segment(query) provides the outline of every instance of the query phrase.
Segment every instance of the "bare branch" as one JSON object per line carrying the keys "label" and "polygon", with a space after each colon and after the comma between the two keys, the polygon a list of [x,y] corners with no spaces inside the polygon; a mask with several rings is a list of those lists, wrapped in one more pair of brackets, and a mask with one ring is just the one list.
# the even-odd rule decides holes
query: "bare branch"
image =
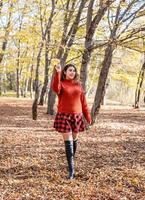
{"label": "bare branch", "polygon": [[126,22],[128,20],[133,16],[137,16],[136,15],[139,11],[145,7],[145,2],[143,5],[138,8],[135,12],[131,13],[128,17],[123,20],[122,21],[122,22]]}
{"label": "bare branch", "polygon": [[108,9],[107,17],[108,21],[108,23],[110,31],[111,33],[112,29],[110,19],[110,9]]}
{"label": "bare branch", "polygon": [[90,25],[92,21],[93,11],[94,0],[90,0],[90,2],[88,6],[87,16],[86,27],[86,32],[88,32]]}
{"label": "bare branch", "polygon": [[120,17],[119,20],[120,23],[121,21],[129,10],[131,9],[134,4],[135,3],[139,0],[132,0],[131,4],[130,2],[128,6]]}
{"label": "bare branch", "polygon": [[121,8],[120,5],[121,7],[121,1],[123,0],[120,0],[119,4],[116,11],[115,20],[114,24],[117,25],[119,21],[119,17]]}
{"label": "bare branch", "polygon": [[133,29],[132,32],[131,30],[127,36],[124,37],[126,38],[120,39],[119,39],[117,43],[124,43],[122,42],[126,41],[131,38],[145,29],[145,27],[141,27],[137,29]]}

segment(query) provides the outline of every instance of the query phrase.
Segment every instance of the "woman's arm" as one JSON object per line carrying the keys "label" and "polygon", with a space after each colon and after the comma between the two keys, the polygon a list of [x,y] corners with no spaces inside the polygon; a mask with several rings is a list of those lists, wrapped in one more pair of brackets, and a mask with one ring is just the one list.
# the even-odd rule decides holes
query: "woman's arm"
{"label": "woman's arm", "polygon": [[92,122],[91,116],[87,105],[86,98],[83,91],[82,90],[81,98],[82,108],[83,114],[88,123],[91,124]]}
{"label": "woman's arm", "polygon": [[61,75],[61,66],[60,65],[56,65],[55,68],[56,71],[53,78],[52,83],[52,88],[55,93],[59,95],[61,90],[61,83],[60,79]]}

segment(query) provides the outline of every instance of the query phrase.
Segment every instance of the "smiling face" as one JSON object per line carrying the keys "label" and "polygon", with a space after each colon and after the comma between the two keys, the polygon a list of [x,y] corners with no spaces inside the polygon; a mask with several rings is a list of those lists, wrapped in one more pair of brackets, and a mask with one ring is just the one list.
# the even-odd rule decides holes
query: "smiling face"
{"label": "smiling face", "polygon": [[61,81],[66,80],[64,79],[73,80],[77,83],[79,79],[79,75],[78,75],[76,66],[73,64],[69,64],[65,65],[61,73]]}
{"label": "smiling face", "polygon": [[76,69],[72,66],[70,66],[70,68],[69,66],[65,72],[64,72],[66,76],[66,79],[71,80],[73,80],[75,77],[76,73]]}

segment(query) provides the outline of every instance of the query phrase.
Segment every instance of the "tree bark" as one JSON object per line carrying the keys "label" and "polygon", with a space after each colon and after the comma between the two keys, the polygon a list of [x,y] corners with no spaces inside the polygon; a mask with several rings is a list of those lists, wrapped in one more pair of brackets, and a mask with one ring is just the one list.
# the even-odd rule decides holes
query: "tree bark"
{"label": "tree bark", "polygon": [[[8,39],[10,33],[10,29],[9,29],[11,25],[11,19],[12,13],[13,3],[11,3],[10,6],[9,12],[8,21],[7,25],[5,29],[5,35],[4,40],[2,44],[2,53],[0,53],[0,64],[2,62],[4,55],[4,51],[5,51],[7,47]],[[3,1],[1,1],[0,4],[0,13],[3,5]]]}
{"label": "tree bark", "polygon": [[44,81],[41,93],[40,98],[39,105],[43,105],[44,103],[44,97],[47,89],[48,81],[48,70],[49,72],[50,59],[48,57],[48,46],[46,47],[45,56],[45,70]]}
{"label": "tree bark", "polygon": [[0,3],[0,14],[1,16],[1,12],[3,5],[3,0],[1,0]]}
{"label": "tree bark", "polygon": [[[8,40],[9,35],[10,31],[10,29],[9,29],[11,25],[11,21],[12,11],[13,4],[11,2],[9,11],[8,16],[9,14],[8,18],[8,22],[6,26],[5,31],[4,42],[3,40],[0,56],[0,64],[2,61],[4,56],[4,52],[6,51]],[[2,95],[2,87],[3,81],[2,83],[3,77],[1,76],[3,76],[1,72],[0,77],[0,95]],[[0,5],[0,14],[1,16],[1,12],[3,5],[3,0],[1,0]]]}
{"label": "tree bark", "polygon": [[99,78],[98,82],[98,86],[96,92],[94,102],[91,110],[91,114],[93,122],[94,124],[97,115],[99,111],[101,104],[102,98],[103,100],[104,89],[106,82],[109,71],[109,69],[111,65],[113,52],[114,49],[112,45],[113,44],[109,44],[106,49],[105,52],[104,61],[103,59],[102,67]]}
{"label": "tree bark", "polygon": [[16,94],[18,99],[20,96],[20,39],[18,42],[19,47],[18,45],[17,61],[16,74]]}
{"label": "tree bark", "polygon": [[33,63],[30,68],[30,72],[29,85],[30,97],[33,98],[33,74],[34,68],[33,70],[34,66]]}
{"label": "tree bark", "polygon": [[54,71],[53,69],[52,80],[51,78],[50,88],[48,94],[48,103],[47,110],[47,114],[54,115],[55,114],[54,107],[56,99],[56,95],[53,91],[51,87],[53,78],[54,76]]}
{"label": "tree bark", "polygon": [[2,94],[2,72],[0,75],[0,97]]}
{"label": "tree bark", "polygon": [[39,92],[39,70],[41,55],[42,50],[43,46],[43,42],[42,41],[40,47],[39,52],[37,58],[36,72],[35,77],[35,96],[32,107],[32,116],[33,120],[36,120],[37,118],[37,107],[39,95],[40,90]]}
{"label": "tree bark", "polygon": [[136,89],[135,94],[135,103],[134,108],[139,108],[140,104],[139,106],[140,99],[141,89],[142,87],[145,74],[145,62],[144,62],[140,71],[139,75]]}

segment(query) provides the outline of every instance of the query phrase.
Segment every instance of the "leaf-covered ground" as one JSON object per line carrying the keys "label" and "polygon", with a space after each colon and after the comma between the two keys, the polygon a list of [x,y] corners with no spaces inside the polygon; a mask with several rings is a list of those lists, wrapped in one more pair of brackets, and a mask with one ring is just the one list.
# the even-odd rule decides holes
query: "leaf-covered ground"
{"label": "leaf-covered ground", "polygon": [[39,115],[37,121],[33,121],[31,117],[31,100],[22,100],[1,98],[0,101],[0,200],[145,200],[145,107],[138,110],[127,107],[103,107],[95,125],[85,132],[80,134],[78,148],[75,161],[76,171],[76,179],[72,181],[66,179],[67,172],[63,141],[61,135],[53,130],[52,126],[54,118],[46,114],[46,107],[38,107]]}

